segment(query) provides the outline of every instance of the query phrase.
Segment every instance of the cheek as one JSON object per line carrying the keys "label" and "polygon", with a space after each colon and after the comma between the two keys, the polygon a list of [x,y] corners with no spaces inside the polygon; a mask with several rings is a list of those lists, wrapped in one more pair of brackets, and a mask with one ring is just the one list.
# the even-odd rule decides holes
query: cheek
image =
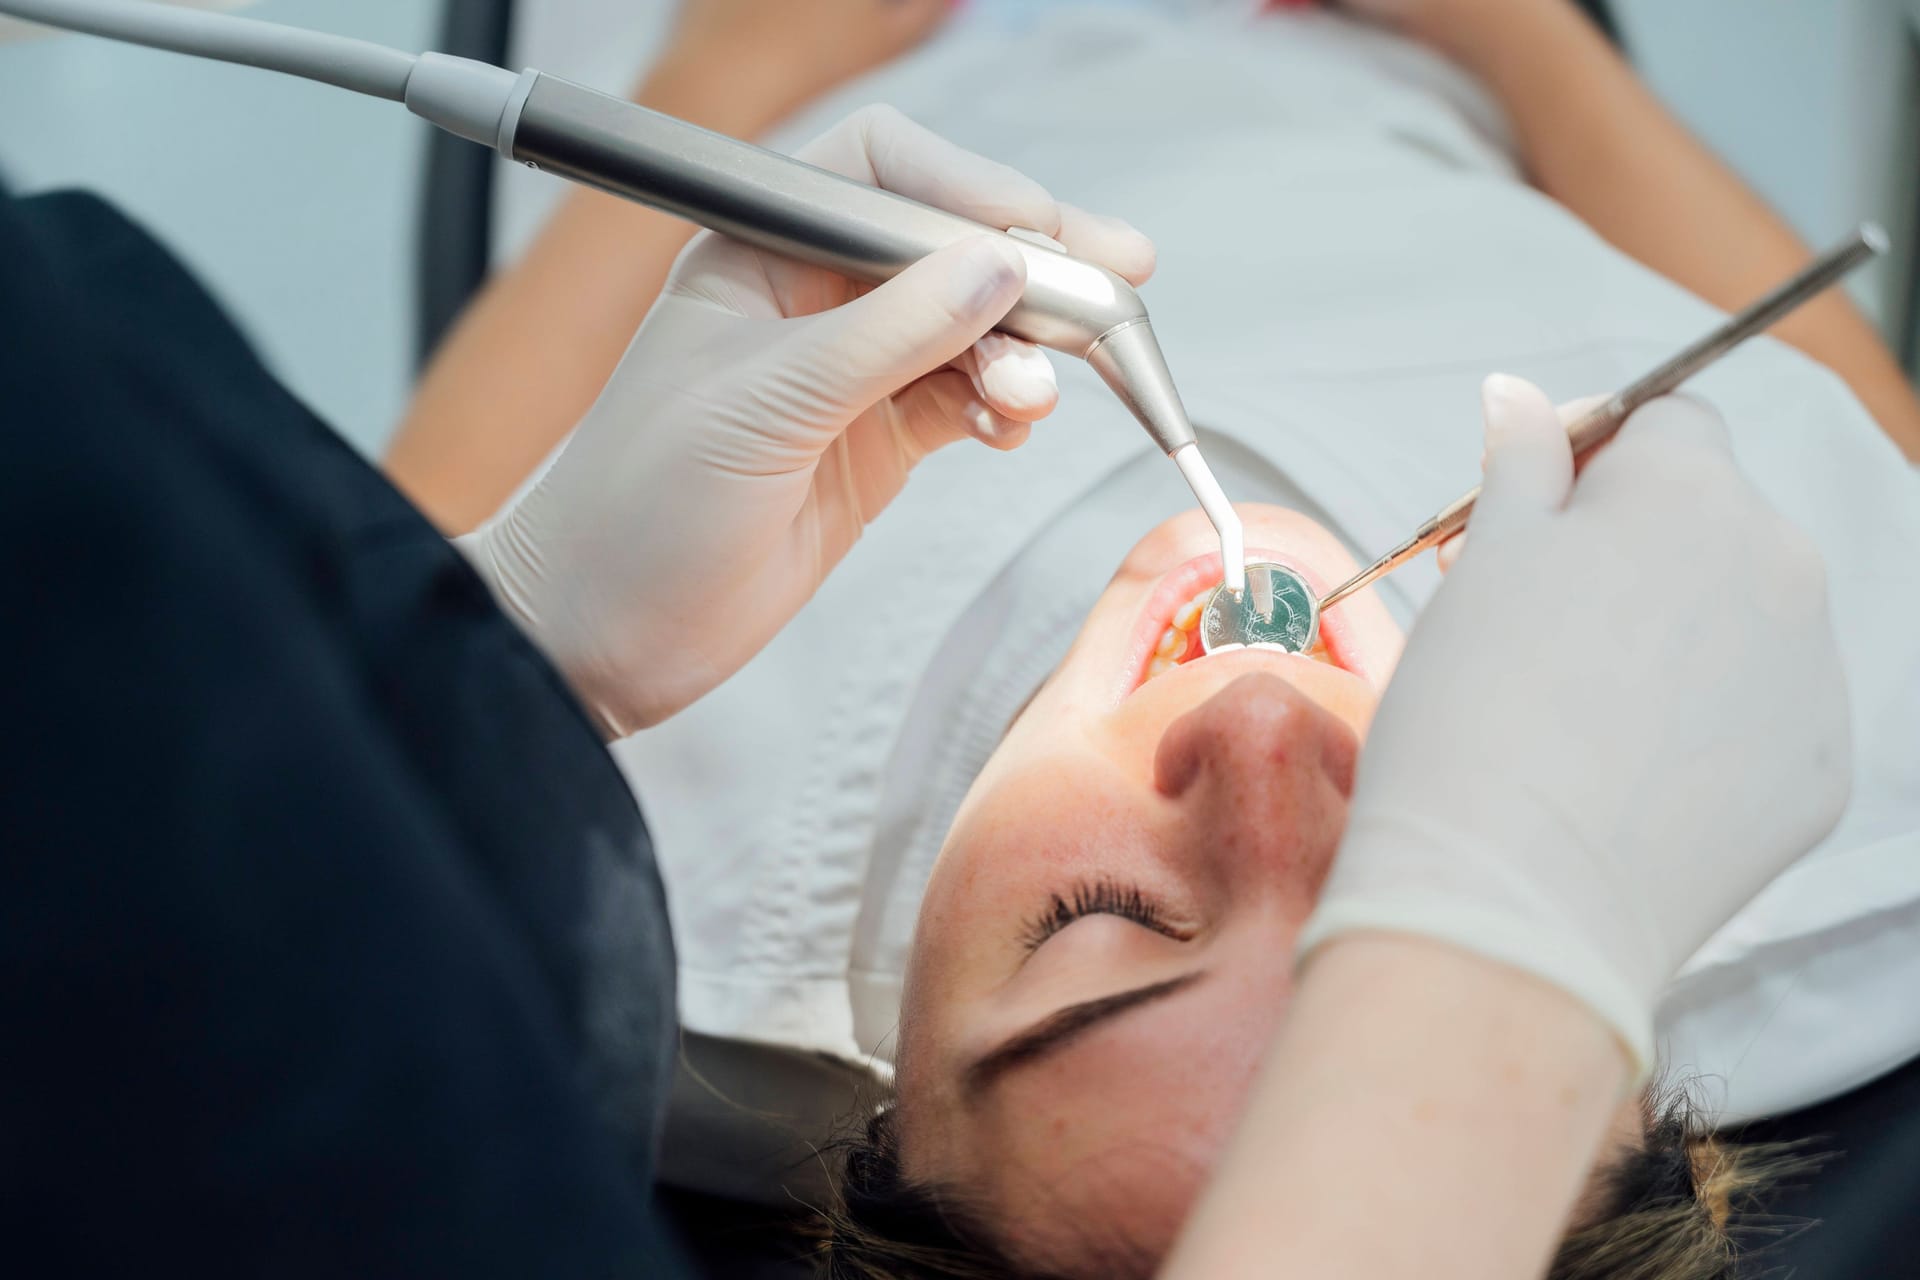
{"label": "cheek", "polygon": [[1364,742],[1379,702],[1379,695],[1371,689],[1359,687],[1343,682],[1314,692],[1315,699],[1353,732],[1357,742]]}
{"label": "cheek", "polygon": [[909,975],[910,992],[933,1000],[992,978],[1015,963],[1021,929],[1066,883],[1121,874],[1150,862],[1158,838],[1152,825],[1157,803],[1149,779],[1129,776],[1103,755],[1082,751],[998,757],[966,800],[932,871],[916,925]]}
{"label": "cheek", "polygon": [[1084,751],[997,762],[988,786],[977,788],[963,807],[940,859],[980,890],[998,881],[1015,882],[1026,871],[1054,872],[1082,865],[1103,851],[1137,847],[1151,838],[1153,795],[1150,778],[1142,768],[1129,769],[1111,756]]}

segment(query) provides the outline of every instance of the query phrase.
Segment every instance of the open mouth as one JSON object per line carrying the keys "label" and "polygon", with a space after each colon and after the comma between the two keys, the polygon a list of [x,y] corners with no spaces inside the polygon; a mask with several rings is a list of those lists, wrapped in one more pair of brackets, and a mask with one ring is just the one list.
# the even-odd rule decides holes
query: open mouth
{"label": "open mouth", "polygon": [[[1216,550],[1179,565],[1163,578],[1146,603],[1128,653],[1133,675],[1127,688],[1129,692],[1170,671],[1205,657],[1199,634],[1201,613],[1222,579],[1221,557]],[[1313,646],[1300,656],[1358,674],[1342,619],[1323,615],[1319,635]],[[1323,578],[1297,559],[1282,553],[1249,548],[1249,561],[1268,561],[1285,566],[1301,576],[1318,597],[1328,589]]]}

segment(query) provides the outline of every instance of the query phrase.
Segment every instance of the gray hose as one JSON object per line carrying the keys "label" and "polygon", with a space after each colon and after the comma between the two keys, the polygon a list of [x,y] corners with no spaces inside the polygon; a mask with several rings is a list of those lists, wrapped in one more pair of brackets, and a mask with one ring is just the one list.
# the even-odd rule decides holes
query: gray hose
{"label": "gray hose", "polygon": [[143,0],[0,0],[0,12],[31,22],[190,55],[281,72],[394,101],[401,101],[416,58],[412,55],[374,43],[222,14],[187,10]]}

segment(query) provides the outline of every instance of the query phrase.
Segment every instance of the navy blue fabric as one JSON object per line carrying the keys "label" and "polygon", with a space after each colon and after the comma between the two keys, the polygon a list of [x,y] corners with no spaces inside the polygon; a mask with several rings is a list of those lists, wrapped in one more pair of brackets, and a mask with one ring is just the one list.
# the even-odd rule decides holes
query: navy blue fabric
{"label": "navy blue fabric", "polygon": [[1768,1228],[1743,1242],[1752,1250],[1739,1269],[1741,1280],[1847,1280],[1920,1275],[1920,1059],[1839,1097],[1787,1116],[1753,1122],[1729,1136],[1740,1142],[1795,1144],[1801,1154],[1821,1159],[1819,1171],[1793,1179],[1762,1193]]}
{"label": "navy blue fabric", "polygon": [[260,1275],[658,1276],[678,1273],[648,1210],[654,1145],[673,1055],[672,954],[660,884],[640,816],[602,745],[553,670],[500,614],[468,566],[389,486],[276,383],[201,288],[148,237],[95,199],[70,194],[13,202],[0,193],[0,724],[0,1221],[7,1268],[36,1274],[241,1273]]}

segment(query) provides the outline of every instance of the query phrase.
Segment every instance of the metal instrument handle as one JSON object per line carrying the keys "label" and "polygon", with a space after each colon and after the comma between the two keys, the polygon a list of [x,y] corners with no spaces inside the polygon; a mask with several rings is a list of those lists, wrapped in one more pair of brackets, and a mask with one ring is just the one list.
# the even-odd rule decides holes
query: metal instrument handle
{"label": "metal instrument handle", "polygon": [[[1578,459],[1612,439],[1634,412],[1652,400],[1668,394],[1749,339],[1760,334],[1863,263],[1886,250],[1885,232],[1871,224],[1860,227],[1846,240],[1821,254],[1799,273],[1600,404],[1593,406],[1566,428],[1573,454]],[[1441,541],[1464,528],[1481,491],[1478,486],[1433,517]]]}
{"label": "metal instrument handle", "polygon": [[[1873,224],[1864,224],[1845,240],[1826,251],[1784,283],[1577,419],[1567,429],[1572,450],[1577,459],[1611,439],[1638,408],[1676,388],[1838,281],[1861,264],[1888,250],[1885,230]],[[1464,529],[1482,490],[1476,486],[1423,523],[1412,536],[1327,594],[1320,603],[1324,611]]]}
{"label": "metal instrument handle", "polygon": [[[508,145],[511,159],[622,196],[770,251],[869,282],[880,283],[941,248],[969,238],[1007,233],[543,73],[528,90]],[[1010,334],[1082,359],[1114,329],[1148,319],[1146,309],[1133,288],[1117,274],[1048,246],[1007,235],[1026,258],[1029,280],[1021,301],[998,327]]]}

